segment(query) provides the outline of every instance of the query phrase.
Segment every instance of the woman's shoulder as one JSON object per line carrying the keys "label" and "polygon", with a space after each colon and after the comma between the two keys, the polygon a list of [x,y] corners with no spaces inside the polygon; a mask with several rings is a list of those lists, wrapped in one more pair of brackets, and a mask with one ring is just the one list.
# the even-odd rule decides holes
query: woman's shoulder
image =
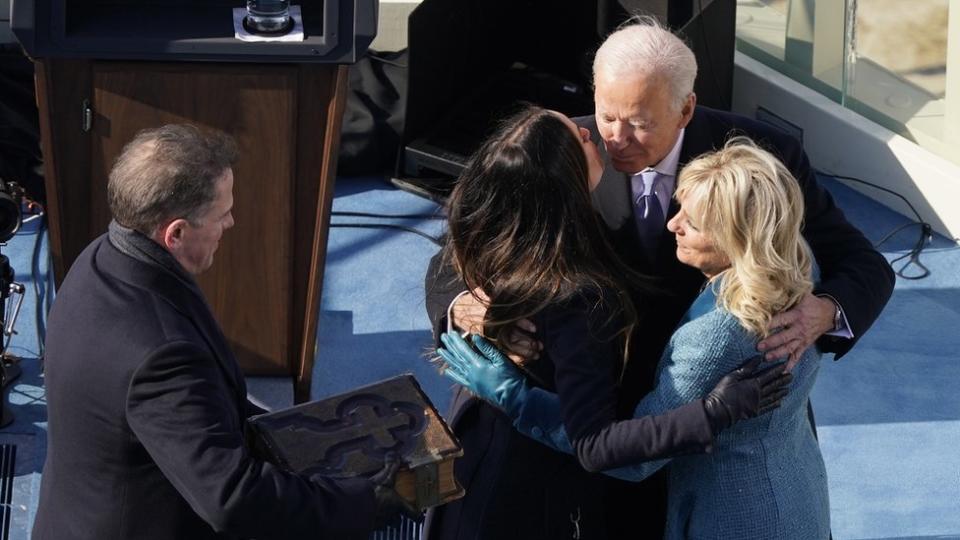
{"label": "woman's shoulder", "polygon": [[614,313],[621,310],[623,305],[621,295],[615,290],[609,287],[589,286],[583,286],[568,292],[559,299],[543,309],[541,313],[547,316],[572,312],[580,313],[591,316]]}
{"label": "woman's shoulder", "polygon": [[748,331],[743,327],[732,313],[722,307],[712,290],[706,288],[693,302],[682,319],[677,331],[684,329],[695,332],[706,332],[713,331],[719,334],[741,337],[749,335]]}
{"label": "woman's shoulder", "polygon": [[621,331],[626,321],[622,297],[615,290],[601,287],[583,287],[568,294],[564,298],[545,307],[534,319],[538,327],[557,329],[576,327],[590,330],[594,334],[608,337]]}
{"label": "woman's shoulder", "polygon": [[714,307],[683,323],[676,329],[671,339],[671,346],[675,352],[693,352],[690,356],[712,362],[724,358],[739,358],[744,354],[754,351],[757,338],[744,328],[731,313],[718,306]]}
{"label": "woman's shoulder", "polygon": [[680,340],[695,341],[710,343],[721,342],[739,342],[755,338],[739,322],[731,313],[719,307],[715,308],[681,324],[674,333],[674,339]]}

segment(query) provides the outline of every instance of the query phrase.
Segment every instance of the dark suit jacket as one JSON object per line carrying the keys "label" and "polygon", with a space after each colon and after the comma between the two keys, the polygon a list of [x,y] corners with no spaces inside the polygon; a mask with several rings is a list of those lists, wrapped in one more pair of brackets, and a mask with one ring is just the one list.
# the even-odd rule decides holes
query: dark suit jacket
{"label": "dark suit jacket", "polygon": [[244,440],[245,418],[256,409],[247,401],[245,383],[227,343],[195,283],[190,278],[122,254],[103,235],[88,246],[71,267],[49,315],[45,371],[49,421],[48,448],[33,539],[89,539],[318,538],[364,538],[371,530],[375,506],[372,487],[366,479],[339,483],[301,478],[252,457]]}

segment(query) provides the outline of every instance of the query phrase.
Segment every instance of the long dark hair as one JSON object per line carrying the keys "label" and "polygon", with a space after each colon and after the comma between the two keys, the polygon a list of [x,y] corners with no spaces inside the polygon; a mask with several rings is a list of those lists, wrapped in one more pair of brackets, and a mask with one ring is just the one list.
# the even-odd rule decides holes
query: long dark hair
{"label": "long dark hair", "polygon": [[476,153],[459,179],[448,201],[449,233],[446,254],[470,289],[481,288],[490,299],[483,332],[500,347],[509,350],[509,334],[518,320],[531,317],[549,305],[569,299],[586,291],[600,293],[611,317],[620,315],[625,322],[620,331],[624,339],[624,359],[636,315],[626,282],[643,280],[619,260],[607,240],[591,204],[586,157],[580,143],[565,123],[553,113],[538,107],[528,106],[504,122],[501,127]]}

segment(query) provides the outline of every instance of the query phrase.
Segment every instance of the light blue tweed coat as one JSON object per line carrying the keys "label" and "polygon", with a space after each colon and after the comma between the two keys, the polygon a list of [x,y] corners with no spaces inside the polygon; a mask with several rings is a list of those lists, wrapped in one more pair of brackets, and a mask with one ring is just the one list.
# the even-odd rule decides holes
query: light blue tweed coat
{"label": "light blue tweed coat", "polygon": [[[647,462],[607,472],[614,477],[636,481],[642,480],[666,464],[670,464],[669,497],[666,539],[750,539],[817,540],[829,538],[829,507],[825,467],[807,415],[807,401],[819,367],[820,354],[811,347],[794,370],[794,380],[780,408],[771,413],[738,423],[718,436],[711,453]],[[656,388],[639,403],[634,416],[654,415],[705,396],[723,376],[756,354],[757,337],[749,334],[730,313],[717,307],[714,294],[709,286],[696,300],[671,338],[658,367]],[[572,448],[553,410],[553,398],[543,392],[531,392],[515,425],[522,432],[564,452],[572,453]]]}

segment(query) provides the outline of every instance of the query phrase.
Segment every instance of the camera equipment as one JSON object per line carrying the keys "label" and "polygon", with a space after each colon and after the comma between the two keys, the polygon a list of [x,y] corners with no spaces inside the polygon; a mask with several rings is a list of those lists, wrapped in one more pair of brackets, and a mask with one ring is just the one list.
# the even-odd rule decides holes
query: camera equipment
{"label": "camera equipment", "polygon": [[14,236],[22,224],[21,205],[23,194],[22,188],[14,182],[8,182],[0,178],[0,242],[6,242]]}
{"label": "camera equipment", "polygon": [[[25,288],[22,284],[14,282],[15,276],[14,271],[7,257],[0,252],[0,318],[0,327],[2,331],[0,347],[0,386],[5,388],[19,373],[19,367],[6,361],[6,351],[10,338],[14,333],[14,326],[23,301]],[[11,239],[20,228],[22,223],[21,204],[24,190],[16,183],[6,181],[0,178],[0,245]],[[0,427],[4,427],[13,421],[13,415],[9,408],[6,390],[2,395],[2,414],[0,414]]]}

